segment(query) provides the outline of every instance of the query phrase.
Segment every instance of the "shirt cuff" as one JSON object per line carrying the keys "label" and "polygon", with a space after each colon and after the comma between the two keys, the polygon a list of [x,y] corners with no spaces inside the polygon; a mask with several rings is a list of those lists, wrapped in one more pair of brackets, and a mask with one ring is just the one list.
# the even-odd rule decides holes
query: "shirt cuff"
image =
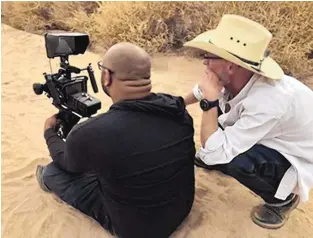
{"label": "shirt cuff", "polygon": [[44,137],[46,141],[50,138],[54,136],[58,136],[56,131],[52,128],[50,128],[44,131]]}
{"label": "shirt cuff", "polygon": [[202,101],[200,100],[204,99],[203,95],[201,91],[198,86],[198,84],[196,84],[193,89],[193,94],[195,98],[199,101]]}
{"label": "shirt cuff", "polygon": [[207,139],[205,143],[205,147],[204,148],[201,146],[200,150],[204,152],[204,153],[208,153],[216,151],[219,148],[224,144],[224,133],[222,129],[218,127],[218,129]]}
{"label": "shirt cuff", "polygon": [[296,170],[292,165],[286,172],[281,181],[278,187],[274,197],[279,199],[284,200],[294,191],[297,185],[297,172]]}

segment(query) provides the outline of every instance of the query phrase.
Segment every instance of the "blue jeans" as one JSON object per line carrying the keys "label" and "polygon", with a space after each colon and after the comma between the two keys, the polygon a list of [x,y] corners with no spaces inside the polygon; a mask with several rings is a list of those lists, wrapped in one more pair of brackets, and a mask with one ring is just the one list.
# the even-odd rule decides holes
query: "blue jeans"
{"label": "blue jeans", "polygon": [[52,162],[46,166],[43,173],[43,180],[46,186],[51,190],[61,199],[68,204],[94,219],[104,228],[112,234],[114,234],[110,219],[104,206],[101,190],[97,177],[93,174],[72,174],[68,172],[63,170],[53,162]]}

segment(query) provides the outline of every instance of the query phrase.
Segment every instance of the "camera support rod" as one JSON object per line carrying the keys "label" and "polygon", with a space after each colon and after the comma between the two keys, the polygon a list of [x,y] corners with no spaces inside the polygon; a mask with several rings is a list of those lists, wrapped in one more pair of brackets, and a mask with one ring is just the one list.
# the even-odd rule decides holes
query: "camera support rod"
{"label": "camera support rod", "polygon": [[61,58],[60,67],[65,70],[65,72],[61,72],[61,74],[64,73],[66,74],[66,78],[71,78],[71,73],[79,74],[82,71],[87,70],[91,83],[93,90],[96,94],[98,91],[98,89],[94,74],[92,67],[90,62],[87,68],[80,69],[76,67],[70,65],[68,60],[68,56],[62,56]]}

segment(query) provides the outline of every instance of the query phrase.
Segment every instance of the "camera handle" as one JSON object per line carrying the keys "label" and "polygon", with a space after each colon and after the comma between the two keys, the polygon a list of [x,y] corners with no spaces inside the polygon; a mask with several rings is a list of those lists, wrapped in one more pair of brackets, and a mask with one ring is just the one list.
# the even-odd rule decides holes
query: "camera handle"
{"label": "camera handle", "polygon": [[93,90],[96,94],[98,91],[98,89],[94,74],[94,72],[91,66],[91,63],[90,63],[87,68],[86,68],[89,75],[89,76]]}
{"label": "camera handle", "polygon": [[58,134],[62,139],[66,139],[67,136],[72,129],[78,122],[81,118],[73,113],[69,111],[60,109],[58,114],[57,115],[57,123],[55,129]]}

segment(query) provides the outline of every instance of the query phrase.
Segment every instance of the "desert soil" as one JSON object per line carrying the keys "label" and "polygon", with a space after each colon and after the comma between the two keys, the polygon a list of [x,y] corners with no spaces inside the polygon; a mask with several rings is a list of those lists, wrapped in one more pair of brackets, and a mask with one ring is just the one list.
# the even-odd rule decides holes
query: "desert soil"
{"label": "desert soil", "polygon": [[[53,195],[43,192],[36,183],[35,172],[37,164],[47,164],[51,160],[43,137],[43,125],[46,118],[57,112],[45,95],[38,96],[33,93],[32,84],[36,82],[45,82],[42,73],[50,71],[49,61],[46,56],[43,37],[19,31],[8,26],[2,24],[2,152],[2,237],[54,237],[112,237],[101,228],[96,222],[63,203]],[[261,200],[251,192],[233,179],[216,172],[209,172],[202,169],[196,169],[196,195],[194,205],[190,214],[186,220],[172,236],[189,238],[210,237],[256,238],[265,237],[276,238],[313,237],[313,199],[306,203],[299,206],[292,214],[288,222],[283,228],[273,231],[260,228],[251,221],[249,216],[252,207],[259,204]],[[164,92],[182,96],[191,90],[193,86],[203,75],[203,64],[198,60],[174,56],[155,56],[153,60],[153,72],[152,76],[154,92]],[[76,56],[69,59],[72,64],[82,68],[91,62],[95,70],[97,82],[100,88],[100,73],[96,66],[97,62],[102,56],[88,52],[82,56]],[[201,112],[196,104],[187,109],[194,118],[195,138],[198,147]],[[110,100],[100,91],[96,96],[104,103],[100,112],[105,112],[110,105]],[[58,67],[58,60],[52,60],[52,66],[54,73]]]}

